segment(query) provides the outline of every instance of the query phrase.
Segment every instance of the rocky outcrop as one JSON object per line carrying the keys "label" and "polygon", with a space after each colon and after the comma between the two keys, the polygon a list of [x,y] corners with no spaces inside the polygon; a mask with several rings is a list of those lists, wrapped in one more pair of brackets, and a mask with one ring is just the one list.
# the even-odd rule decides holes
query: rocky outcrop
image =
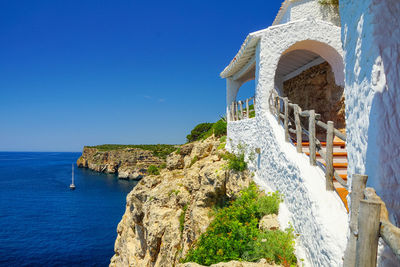
{"label": "rocky outcrop", "polygon": [[[180,260],[199,237],[206,229],[212,218],[212,207],[232,198],[244,187],[248,186],[251,179],[248,171],[238,173],[224,169],[226,163],[219,154],[223,151],[218,149],[220,141],[211,137],[206,140],[182,146],[177,152],[173,152],[167,161],[168,169],[162,170],[160,175],[144,177],[128,195],[127,200],[126,210],[117,228],[117,236],[115,244],[115,254],[111,260],[110,266],[177,266]],[[200,266],[195,264],[188,263],[181,266]],[[254,265],[228,265],[231,266],[260,266]]]}
{"label": "rocky outcrop", "polygon": [[97,172],[114,173],[118,174],[118,177],[124,179],[140,179],[147,173],[147,168],[151,165],[159,166],[166,161],[156,157],[155,157],[151,151],[135,148],[130,148],[106,151],[102,151],[96,148],[88,147],[84,147],[82,155],[77,161],[78,167],[88,168]]}

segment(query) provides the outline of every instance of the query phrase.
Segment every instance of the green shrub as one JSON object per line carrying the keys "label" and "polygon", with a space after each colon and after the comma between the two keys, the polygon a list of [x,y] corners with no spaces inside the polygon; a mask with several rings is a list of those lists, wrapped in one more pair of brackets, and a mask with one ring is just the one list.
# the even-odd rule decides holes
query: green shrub
{"label": "green shrub", "polygon": [[150,175],[159,175],[160,173],[158,167],[154,165],[150,165],[147,170],[147,173]]}
{"label": "green shrub", "polygon": [[218,150],[223,149],[225,148],[226,144],[224,141],[222,144],[221,142],[217,148]]}
{"label": "green shrub", "polygon": [[243,171],[247,169],[247,164],[245,160],[244,152],[242,152],[237,155],[233,153],[226,152],[224,155],[222,155],[223,158],[228,161],[228,163],[227,168],[231,170],[238,171]]}
{"label": "green shrub", "polygon": [[274,231],[265,231],[258,229],[259,220],[265,215],[271,213],[277,213],[281,200],[281,196],[277,193],[266,195],[260,192],[253,182],[249,187],[241,191],[240,196],[228,206],[216,210],[214,219],[210,224],[205,233],[201,235],[195,247],[191,248],[183,262],[194,262],[205,265],[209,265],[220,262],[226,262],[232,260],[237,260],[256,261],[262,258],[266,258],[270,263],[274,262],[277,264],[291,264],[296,263],[296,259],[294,255],[294,237],[292,230],[282,231],[278,230]]}
{"label": "green shrub", "polygon": [[159,168],[160,169],[165,169],[167,165],[166,163],[162,163]]}
{"label": "green shrub", "polygon": [[323,5],[331,5],[337,7],[339,6],[339,0],[319,0],[319,3]]}
{"label": "green shrub", "polygon": [[186,137],[188,142],[191,142],[199,140],[212,128],[213,124],[214,123],[201,123],[194,127],[190,134]]}
{"label": "green shrub", "polygon": [[209,137],[213,134],[217,137],[219,137],[223,136],[227,134],[227,124],[226,120],[223,118],[214,123],[202,123],[197,125],[191,132],[191,134],[187,135],[187,142],[192,142],[194,141],[207,139]]}
{"label": "green shrub", "polygon": [[222,142],[220,143],[226,142],[227,138],[226,134],[225,136],[220,137],[219,141]]}
{"label": "green shrub", "polygon": [[227,122],[225,120],[221,119],[215,123],[214,124],[212,128],[213,132],[216,137],[220,137],[226,135],[227,133]]}

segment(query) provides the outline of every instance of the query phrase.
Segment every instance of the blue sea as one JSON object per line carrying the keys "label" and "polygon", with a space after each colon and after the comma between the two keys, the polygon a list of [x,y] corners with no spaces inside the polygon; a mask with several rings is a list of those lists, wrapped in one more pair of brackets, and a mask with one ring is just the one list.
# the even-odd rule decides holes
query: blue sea
{"label": "blue sea", "polygon": [[137,183],[130,181],[118,180],[115,175],[100,174],[86,169],[75,168],[75,178],[76,190],[72,191],[68,188],[71,182],[71,164],[76,162],[81,153],[44,153],[22,152],[0,152],[0,266],[107,266],[113,254],[114,242],[117,235],[116,228],[125,210],[126,196]]}

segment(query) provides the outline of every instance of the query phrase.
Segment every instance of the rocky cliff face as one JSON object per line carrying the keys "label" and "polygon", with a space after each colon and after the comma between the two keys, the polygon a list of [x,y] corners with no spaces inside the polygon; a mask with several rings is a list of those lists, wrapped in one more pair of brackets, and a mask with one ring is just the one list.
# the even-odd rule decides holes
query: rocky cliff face
{"label": "rocky cliff face", "polygon": [[[211,220],[211,210],[214,205],[230,199],[244,187],[248,186],[251,179],[248,172],[238,173],[226,170],[224,166],[226,162],[218,155],[223,151],[218,149],[220,141],[211,137],[205,141],[188,144],[183,146],[167,158],[167,169],[162,170],[160,175],[144,177],[128,195],[125,213],[117,228],[118,235],[115,244],[115,254],[112,258],[110,266],[176,266],[201,234],[205,231]],[[187,264],[183,266],[199,266]]]}
{"label": "rocky cliff face", "polygon": [[151,165],[159,166],[166,161],[156,157],[149,151],[137,148],[130,148],[106,151],[102,151],[96,148],[85,147],[81,156],[77,161],[78,167],[84,167],[95,171],[109,173],[117,173],[119,178],[128,179],[140,179],[146,174],[147,168]]}

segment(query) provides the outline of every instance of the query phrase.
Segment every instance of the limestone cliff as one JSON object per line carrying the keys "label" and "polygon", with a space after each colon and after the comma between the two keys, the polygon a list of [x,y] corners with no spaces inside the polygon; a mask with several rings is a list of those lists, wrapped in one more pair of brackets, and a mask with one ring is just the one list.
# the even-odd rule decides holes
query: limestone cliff
{"label": "limestone cliff", "polygon": [[166,161],[153,155],[152,151],[145,150],[138,148],[129,148],[104,151],[100,149],[92,147],[84,147],[82,155],[77,161],[78,167],[84,167],[95,171],[109,173],[117,173],[119,178],[128,179],[140,179],[146,174],[147,168],[151,165],[159,166]]}
{"label": "limestone cliff", "polygon": [[[218,149],[220,141],[212,137],[206,140],[184,145],[176,152],[170,154],[167,159],[167,169],[162,170],[159,176],[145,176],[128,195],[125,213],[117,228],[117,238],[115,244],[115,254],[112,258],[110,266],[176,266],[188,250],[206,229],[211,220],[211,210],[214,205],[230,199],[244,187],[248,186],[250,179],[248,172],[237,173],[224,169],[225,161],[218,155],[223,151]],[[199,266],[199,265],[187,265],[183,266]]]}

